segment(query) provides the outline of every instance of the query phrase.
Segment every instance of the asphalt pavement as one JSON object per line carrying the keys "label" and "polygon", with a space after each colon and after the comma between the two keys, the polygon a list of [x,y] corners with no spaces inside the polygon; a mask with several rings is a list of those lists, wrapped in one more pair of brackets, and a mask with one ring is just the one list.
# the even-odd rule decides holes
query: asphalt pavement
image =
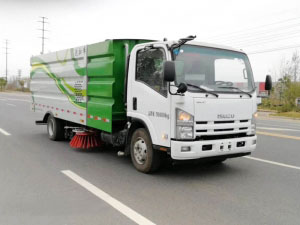
{"label": "asphalt pavement", "polygon": [[117,157],[117,150],[107,148],[85,151],[71,149],[67,141],[55,142],[48,139],[45,126],[35,126],[36,115],[30,110],[30,95],[17,93],[0,93],[0,225],[17,225],[57,224],[61,225],[134,224],[183,224],[244,225],[262,224],[279,225],[300,224],[300,121],[265,118],[257,118],[258,144],[257,149],[251,156],[227,160],[222,165],[202,164],[168,165],[156,174],[148,175],[137,172],[132,165],[129,157]]}

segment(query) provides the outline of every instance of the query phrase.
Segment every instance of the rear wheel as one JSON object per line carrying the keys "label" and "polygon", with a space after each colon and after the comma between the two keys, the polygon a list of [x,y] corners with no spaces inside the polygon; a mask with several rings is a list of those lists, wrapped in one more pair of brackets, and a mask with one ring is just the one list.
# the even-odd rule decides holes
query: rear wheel
{"label": "rear wheel", "polygon": [[147,131],[143,128],[140,128],[135,131],[134,132],[131,139],[131,144],[130,148],[131,152],[131,159],[134,166],[138,171],[145,173],[150,173],[155,171],[158,170],[161,164],[163,155],[161,154],[163,153],[153,149],[151,139]]}
{"label": "rear wheel", "polygon": [[65,139],[64,138],[64,132],[63,121],[53,117],[51,114],[48,118],[47,123],[47,130],[49,139],[54,140],[52,141],[57,141]]}

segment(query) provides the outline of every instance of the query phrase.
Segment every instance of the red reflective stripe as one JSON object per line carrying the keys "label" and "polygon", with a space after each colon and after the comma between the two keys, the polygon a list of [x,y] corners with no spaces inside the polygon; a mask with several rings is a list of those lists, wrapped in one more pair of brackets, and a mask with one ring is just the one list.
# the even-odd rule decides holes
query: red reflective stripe
{"label": "red reflective stripe", "polygon": [[70,113],[70,110],[67,110],[67,113]]}
{"label": "red reflective stripe", "polygon": [[80,116],[83,116],[82,112],[81,114],[80,112]]}
{"label": "red reflective stripe", "polygon": [[74,115],[76,115],[76,112],[73,112]]}

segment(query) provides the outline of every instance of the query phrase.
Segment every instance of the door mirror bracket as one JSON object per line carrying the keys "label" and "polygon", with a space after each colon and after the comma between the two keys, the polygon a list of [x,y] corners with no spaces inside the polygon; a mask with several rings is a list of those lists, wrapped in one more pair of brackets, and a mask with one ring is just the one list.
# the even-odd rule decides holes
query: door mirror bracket
{"label": "door mirror bracket", "polygon": [[[175,85],[169,85],[169,93],[172,95],[177,95],[184,96],[184,94],[187,90],[187,85],[185,83],[181,83],[177,86]],[[173,93],[170,91],[170,87],[172,86],[176,87],[178,88],[176,92],[177,93]]]}

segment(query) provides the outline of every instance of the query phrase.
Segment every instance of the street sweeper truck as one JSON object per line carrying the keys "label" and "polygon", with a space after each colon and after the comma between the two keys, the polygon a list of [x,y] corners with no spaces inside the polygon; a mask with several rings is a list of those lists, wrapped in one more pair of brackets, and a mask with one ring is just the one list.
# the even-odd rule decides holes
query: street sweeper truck
{"label": "street sweeper truck", "polygon": [[[257,109],[254,80],[248,57],[243,51],[228,47],[194,41],[195,35],[175,41],[159,41],[136,39],[114,39],[32,57],[31,62],[32,69],[31,76],[32,109],[37,115],[36,124],[46,125],[49,138],[54,141],[66,139],[70,140],[71,147],[85,149],[107,144],[120,147],[119,155],[130,155],[134,166],[138,171],[149,173],[157,170],[166,157],[176,160],[209,159],[215,162],[221,162],[228,158],[244,156],[249,154],[256,148],[255,117]],[[266,90],[271,89],[271,81],[269,75],[266,80]]]}

